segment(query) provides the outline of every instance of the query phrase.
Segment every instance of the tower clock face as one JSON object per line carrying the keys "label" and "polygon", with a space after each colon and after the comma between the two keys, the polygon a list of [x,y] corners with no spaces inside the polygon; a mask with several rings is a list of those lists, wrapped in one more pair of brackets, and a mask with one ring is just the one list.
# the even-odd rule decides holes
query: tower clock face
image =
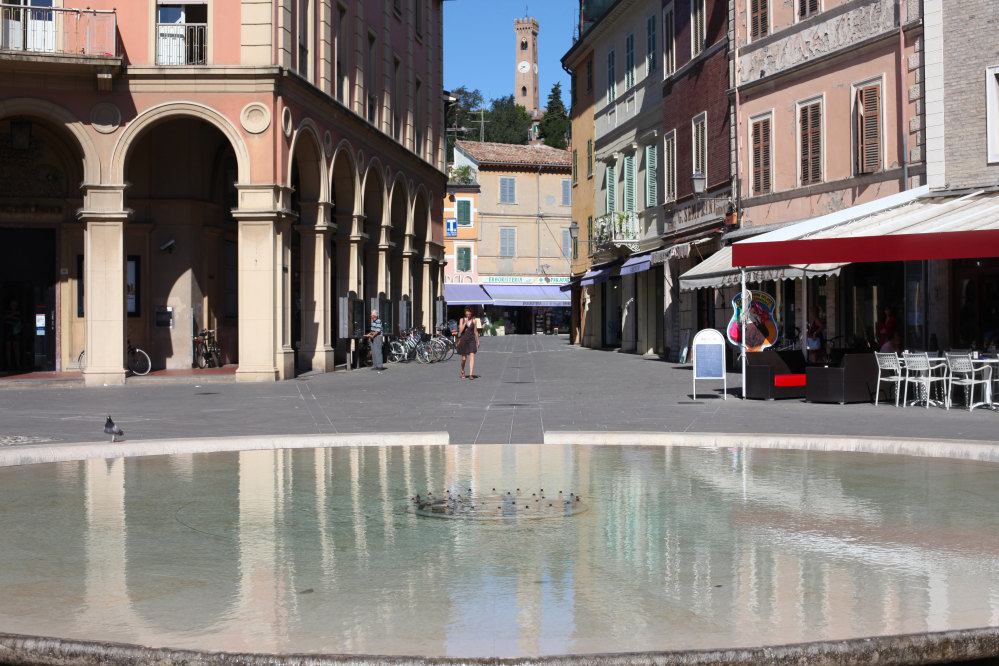
{"label": "tower clock face", "polygon": [[521,73],[528,73],[531,68],[530,62],[526,61],[521,61],[518,65],[518,71]]}

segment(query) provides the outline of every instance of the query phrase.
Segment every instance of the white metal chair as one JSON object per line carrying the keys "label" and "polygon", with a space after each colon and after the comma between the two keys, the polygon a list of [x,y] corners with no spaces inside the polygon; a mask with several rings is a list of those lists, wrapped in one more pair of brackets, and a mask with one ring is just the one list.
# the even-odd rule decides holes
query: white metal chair
{"label": "white metal chair", "polygon": [[[875,352],[878,365],[878,381],[875,394],[875,406],[877,406],[880,392],[880,385],[883,381],[894,385],[895,401],[895,406],[898,407],[899,396],[900,392],[900,385],[905,379],[898,357],[895,353],[885,353]],[[892,373],[884,376],[883,373]]]}
{"label": "white metal chair", "polygon": [[948,353],[946,358],[950,370],[948,379],[947,408],[949,409],[953,388],[956,385],[964,388],[968,412],[977,407],[990,405],[985,401],[974,403],[974,389],[976,385],[982,385],[984,390],[988,390],[989,379],[984,367],[975,368],[970,354],[956,354]]}
{"label": "white metal chair", "polygon": [[905,386],[903,394],[903,409],[906,405],[908,385],[912,383],[917,385],[917,402],[920,398],[919,389],[925,390],[925,407],[929,407],[931,402],[940,402],[931,399],[930,394],[931,385],[935,382],[940,382],[944,390],[944,399],[942,403],[946,407],[948,403],[947,385],[948,375],[935,375],[934,371],[948,367],[946,363],[935,363],[931,364],[927,353],[903,353],[903,359],[905,366]]}

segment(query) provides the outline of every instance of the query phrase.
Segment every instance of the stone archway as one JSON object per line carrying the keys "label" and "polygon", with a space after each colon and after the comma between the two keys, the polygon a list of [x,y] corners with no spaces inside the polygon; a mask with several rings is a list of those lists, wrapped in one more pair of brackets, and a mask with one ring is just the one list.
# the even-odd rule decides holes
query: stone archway
{"label": "stone archway", "polygon": [[362,207],[364,218],[364,232],[367,237],[364,244],[363,257],[363,283],[362,288],[366,307],[370,307],[371,299],[384,298],[389,290],[386,280],[387,276],[386,257],[382,249],[387,249],[388,230],[385,221],[387,207],[386,202],[386,191],[383,168],[378,158],[373,158],[369,164],[364,177]]}

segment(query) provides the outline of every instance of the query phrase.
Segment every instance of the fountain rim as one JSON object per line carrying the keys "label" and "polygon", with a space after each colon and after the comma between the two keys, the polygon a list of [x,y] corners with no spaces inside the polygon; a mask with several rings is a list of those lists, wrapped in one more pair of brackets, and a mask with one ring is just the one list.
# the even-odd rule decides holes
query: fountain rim
{"label": "fountain rim", "polygon": [[[841,666],[846,663],[896,666],[944,663],[999,656],[999,627],[977,628],[742,648],[723,648],[659,652],[601,653],[502,658],[428,657],[306,653],[302,654],[239,653],[151,647],[129,644],[45,637],[0,632],[0,664],[7,666],[133,666],[137,663],[155,663],[159,666],[348,666],[588,666],[698,666]],[[774,435],[701,433],[603,432],[547,431],[542,445],[611,446],[676,446],[700,448],[740,448],[867,453],[999,463],[999,442],[875,437],[844,437],[813,435]],[[43,443],[0,448],[0,467],[98,459],[196,453],[373,446],[449,446],[448,432],[256,436],[150,440],[114,443]]]}
{"label": "fountain rim", "polygon": [[881,666],[903,666],[968,661],[996,656],[999,652],[999,627],[979,628],[754,647],[644,652],[570,654],[524,657],[441,657],[300,653],[245,653],[149,647],[132,644],[56,638],[0,633],[0,662],[12,666],[131,666],[143,663],[167,666],[532,666],[836,666],[847,664],[867,664]]}
{"label": "fountain rim", "polygon": [[[736,448],[864,453],[952,459],[980,462],[999,463],[999,442],[932,438],[928,439],[885,437],[851,437],[816,435],[700,433],[546,431],[543,444],[526,444],[534,446],[559,445],[590,446],[668,446],[723,449]],[[0,447],[0,467],[23,466],[44,463],[178,454],[348,447],[407,446],[447,446],[453,444],[447,431],[437,432],[344,434],[305,434],[182,438],[110,442],[50,442]],[[510,446],[510,444],[477,444],[477,446]]]}

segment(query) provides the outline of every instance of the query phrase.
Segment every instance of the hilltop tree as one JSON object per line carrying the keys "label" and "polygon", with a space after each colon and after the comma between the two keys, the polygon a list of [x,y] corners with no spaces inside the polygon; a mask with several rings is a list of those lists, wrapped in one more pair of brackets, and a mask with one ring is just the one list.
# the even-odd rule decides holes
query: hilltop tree
{"label": "hilltop tree", "polygon": [[447,162],[453,162],[453,149],[455,139],[479,141],[478,121],[479,117],[478,110],[483,106],[484,102],[480,89],[470,90],[465,85],[450,91],[452,96],[458,101],[449,108],[446,119],[446,128],[450,129],[456,126],[460,128],[469,128],[473,131],[456,133],[448,131],[447,136]]}
{"label": "hilltop tree", "polygon": [[571,124],[561,97],[561,82],[556,82],[553,86],[547,102],[546,112],[539,124],[539,136],[547,146],[564,150],[568,147],[567,139],[571,130]]}
{"label": "hilltop tree", "polygon": [[533,121],[531,115],[521,106],[516,103],[513,94],[508,96],[492,100],[490,109],[486,114],[487,123],[485,129],[485,140],[491,142],[526,145],[528,141],[528,133]]}

